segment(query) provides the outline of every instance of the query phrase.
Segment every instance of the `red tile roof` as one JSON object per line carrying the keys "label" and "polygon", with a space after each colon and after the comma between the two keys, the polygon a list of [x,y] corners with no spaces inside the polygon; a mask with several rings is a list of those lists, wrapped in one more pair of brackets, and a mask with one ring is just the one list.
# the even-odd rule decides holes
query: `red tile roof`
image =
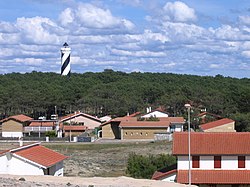
{"label": "red tile roof", "polygon": [[29,126],[34,127],[42,126],[47,127],[52,127],[56,125],[56,122],[54,121],[45,121],[39,120],[41,121],[32,121],[29,125]]}
{"label": "red tile roof", "polygon": [[[250,184],[250,170],[191,170],[191,180],[192,184]],[[177,176],[177,182],[180,183],[188,183],[188,170],[179,170]]]}
{"label": "red tile roof", "polygon": [[43,146],[39,145],[35,144],[37,145],[24,146],[16,149],[10,150],[10,152],[26,159],[36,163],[47,168],[54,165],[59,162],[60,162],[68,157],[54,151]]}
{"label": "red tile roof", "polygon": [[80,126],[74,125],[76,126],[71,125],[73,126],[64,125],[63,129],[66,131],[72,130],[73,131],[83,131],[87,130],[87,127],[85,126]]}
{"label": "red tile roof", "polygon": [[168,126],[172,123],[184,123],[184,118],[182,117],[169,117],[167,118],[159,118],[160,121],[136,121],[138,120],[133,121],[129,120],[125,121],[121,121],[120,125],[119,126],[124,128],[129,127],[155,127],[153,128],[157,127],[159,128],[164,127],[162,128],[170,127]]}
{"label": "red tile roof", "polygon": [[19,115],[11,116],[7,118],[1,120],[0,122],[4,122],[10,119],[13,119],[20,122],[26,122],[31,120],[34,119],[30,117],[22,114]]}
{"label": "red tile roof", "polygon": [[170,175],[177,173],[177,169],[173,169],[175,170],[171,170],[167,172],[164,172],[156,171],[153,175],[151,179],[155,180],[159,180],[165,178]]}
{"label": "red tile roof", "polygon": [[[250,133],[248,132],[208,132],[204,133],[200,132],[191,132],[191,155],[250,155]],[[173,136],[173,149],[172,151],[174,155],[188,155],[188,133],[186,132],[175,132]]]}
{"label": "red tile roof", "polygon": [[216,127],[224,125],[235,122],[234,120],[226,118],[225,118],[211,122],[200,125],[201,129],[204,130],[210,129]]}

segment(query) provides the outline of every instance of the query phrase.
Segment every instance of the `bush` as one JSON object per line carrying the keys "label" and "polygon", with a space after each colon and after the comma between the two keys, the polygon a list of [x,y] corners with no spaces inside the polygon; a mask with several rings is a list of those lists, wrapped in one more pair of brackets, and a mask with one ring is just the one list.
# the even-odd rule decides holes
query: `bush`
{"label": "bush", "polygon": [[128,159],[126,173],[130,176],[136,178],[143,178],[150,179],[155,171],[162,168],[169,166],[176,163],[176,158],[173,156],[165,154],[153,155],[149,155],[145,156],[141,155],[136,155],[135,153],[131,153]]}
{"label": "bush", "polygon": [[45,136],[52,137],[56,137],[56,132],[54,131],[47,131],[46,133],[45,131]]}

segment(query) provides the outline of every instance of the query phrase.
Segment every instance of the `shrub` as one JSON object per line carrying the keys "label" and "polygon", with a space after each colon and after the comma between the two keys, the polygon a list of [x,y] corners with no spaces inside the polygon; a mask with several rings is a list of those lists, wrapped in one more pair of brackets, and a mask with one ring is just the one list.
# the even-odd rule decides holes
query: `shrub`
{"label": "shrub", "polygon": [[134,153],[131,153],[128,159],[126,173],[130,176],[136,178],[143,178],[150,179],[155,171],[162,168],[169,166],[176,163],[176,158],[173,156],[165,154],[153,155],[149,155],[145,156],[141,155],[138,155]]}

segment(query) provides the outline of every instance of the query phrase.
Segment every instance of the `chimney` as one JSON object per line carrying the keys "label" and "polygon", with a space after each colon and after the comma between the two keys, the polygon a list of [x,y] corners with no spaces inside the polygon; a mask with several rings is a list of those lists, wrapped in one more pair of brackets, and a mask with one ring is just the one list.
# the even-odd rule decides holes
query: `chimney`
{"label": "chimney", "polygon": [[149,112],[151,112],[151,107],[149,107]]}
{"label": "chimney", "polygon": [[146,113],[149,113],[149,108],[147,106],[146,111]]}

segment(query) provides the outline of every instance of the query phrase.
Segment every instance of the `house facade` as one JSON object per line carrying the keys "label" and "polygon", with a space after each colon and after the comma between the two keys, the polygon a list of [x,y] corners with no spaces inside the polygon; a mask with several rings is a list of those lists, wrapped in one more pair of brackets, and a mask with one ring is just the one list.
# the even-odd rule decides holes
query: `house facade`
{"label": "house facade", "polygon": [[19,115],[11,116],[0,121],[2,124],[2,137],[23,137],[24,126],[26,126],[30,123],[28,122],[33,119],[25,115],[21,114]]}
{"label": "house facade", "polygon": [[13,149],[0,152],[0,174],[23,175],[46,175],[59,176],[63,176],[63,160],[68,157],[49,149],[42,146],[38,143],[29,145],[23,146]]}
{"label": "house facade", "polygon": [[[224,132],[203,133],[197,132],[192,132],[190,137],[191,142],[190,146],[191,160],[190,158],[191,174],[191,183],[197,185],[204,187],[233,187],[250,186],[250,133]],[[169,180],[174,176],[177,183],[187,184],[188,182],[189,163],[188,154],[188,133],[183,132],[181,133],[174,133],[173,142],[173,149],[172,153],[177,157],[177,168],[171,171],[164,173],[164,179]]]}
{"label": "house facade", "polygon": [[88,130],[89,129],[92,130],[101,125],[101,120],[99,118],[92,116],[91,115],[80,112],[75,112],[74,114],[70,114],[66,116],[60,118],[59,120],[61,124],[66,124],[70,125],[70,123],[73,127],[73,125],[77,125],[86,126]]}
{"label": "house facade", "polygon": [[109,139],[122,139],[120,140],[129,139],[143,139],[154,140],[155,134],[158,133],[170,133],[174,131],[181,131],[183,130],[184,118],[180,117],[176,117],[160,118],[159,117],[157,121],[146,121],[148,120],[142,121],[138,120],[136,117],[124,116],[126,117],[116,118],[102,125],[102,138]]}
{"label": "house facade", "polygon": [[221,119],[207,123],[200,125],[200,129],[204,132],[236,132],[235,127],[235,121],[231,119],[226,118],[222,118],[224,119]]}

